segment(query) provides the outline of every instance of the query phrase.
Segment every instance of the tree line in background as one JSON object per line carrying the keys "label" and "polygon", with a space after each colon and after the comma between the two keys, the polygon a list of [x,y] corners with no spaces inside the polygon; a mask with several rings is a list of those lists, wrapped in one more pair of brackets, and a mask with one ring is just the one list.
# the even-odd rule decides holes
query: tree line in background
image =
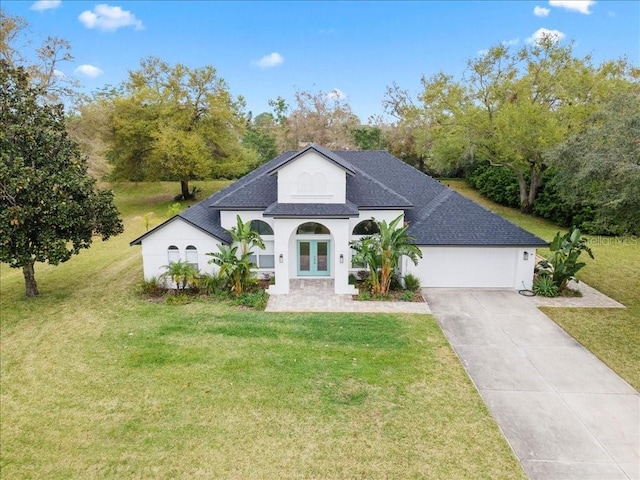
{"label": "tree line in background", "polygon": [[[89,96],[79,94],[77,85],[68,78],[54,73],[60,63],[71,60],[70,45],[62,39],[48,38],[37,51],[39,64],[25,66],[35,82],[46,88],[50,102],[64,100],[68,107],[67,126],[70,137],[81,145],[94,175],[119,180],[166,180],[180,182],[182,199],[194,196],[189,181],[208,178],[236,178],[283,152],[316,143],[332,149],[384,149],[422,171],[439,176],[463,176],[484,195],[496,201],[551,220],[565,226],[577,225],[589,233],[640,234],[640,70],[622,58],[594,65],[590,57],[576,57],[571,44],[565,45],[550,36],[516,50],[500,44],[469,60],[461,80],[443,72],[422,80],[421,92],[415,97],[395,83],[388,87],[382,102],[384,113],[361,123],[340,91],[296,91],[291,106],[281,97],[269,101],[272,111],[254,115],[247,111],[243,97],[234,95],[212,66],[193,68],[180,64],[171,65],[157,57],[148,57],[118,86],[107,86]],[[0,55],[12,65],[25,63],[16,44],[24,34],[26,21],[2,14]]]}

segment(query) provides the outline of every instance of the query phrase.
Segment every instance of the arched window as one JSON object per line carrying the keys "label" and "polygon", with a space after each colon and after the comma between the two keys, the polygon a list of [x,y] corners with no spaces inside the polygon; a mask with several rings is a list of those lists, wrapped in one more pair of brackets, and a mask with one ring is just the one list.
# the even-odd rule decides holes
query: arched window
{"label": "arched window", "polygon": [[177,262],[180,260],[180,253],[178,247],[174,245],[172,245],[168,247],[168,263],[172,263]]}
{"label": "arched window", "polygon": [[299,226],[296,232],[298,234],[330,234],[329,229],[323,225],[319,223],[313,222],[308,222]]}
{"label": "arched window", "polygon": [[197,249],[194,245],[190,245],[186,247],[186,262],[190,264],[197,270],[199,270],[198,265],[198,254]]}
{"label": "arched window", "polygon": [[273,230],[269,224],[261,220],[252,220],[250,228],[254,231],[261,235],[272,235],[274,234]]}
{"label": "arched window", "polygon": [[369,219],[361,222],[356,225],[353,230],[352,235],[371,235],[375,233],[379,233],[379,228],[377,223],[373,219]]}

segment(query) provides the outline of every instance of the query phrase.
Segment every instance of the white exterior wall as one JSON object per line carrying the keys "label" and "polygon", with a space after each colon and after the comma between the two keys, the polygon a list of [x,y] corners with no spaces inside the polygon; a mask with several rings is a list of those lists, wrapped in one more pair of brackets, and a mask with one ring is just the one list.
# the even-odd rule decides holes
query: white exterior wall
{"label": "white exterior wall", "polygon": [[278,197],[278,203],[346,203],[346,174],[345,170],[315,152],[311,151],[294,160],[277,171]]}
{"label": "white exterior wall", "polygon": [[[274,223],[274,238],[275,272],[276,283],[269,287],[269,294],[285,294],[289,292],[289,279],[297,277],[297,240],[304,239],[312,239],[319,240],[327,238],[331,240],[329,265],[330,271],[328,277],[317,277],[321,278],[334,278],[335,294],[353,294],[358,293],[354,286],[348,284],[350,250],[348,246],[351,234],[350,223],[348,219],[289,219],[275,218]],[[298,226],[307,222],[315,222],[323,224],[330,230],[330,235],[296,235]],[[339,261],[341,254],[344,262]],[[280,263],[280,255],[282,255],[282,263]]]}
{"label": "white exterior wall", "polygon": [[168,265],[168,247],[172,245],[178,247],[181,260],[186,261],[186,247],[192,245],[197,248],[198,258],[198,268],[201,273],[214,273],[218,267],[207,262],[212,258],[207,253],[219,251],[217,245],[221,243],[219,240],[194,227],[177,216],[176,218],[142,240],[143,271],[145,280],[162,275],[166,270],[164,266]]}
{"label": "white exterior wall", "polygon": [[[409,259],[404,258],[402,262],[403,274],[411,273],[419,278],[422,287],[467,287],[490,288],[507,288],[522,289],[524,283],[524,288],[531,289],[535,262],[535,248],[514,247],[433,247],[420,247],[423,257],[415,267]],[[528,260],[523,260],[525,250],[528,254]]]}

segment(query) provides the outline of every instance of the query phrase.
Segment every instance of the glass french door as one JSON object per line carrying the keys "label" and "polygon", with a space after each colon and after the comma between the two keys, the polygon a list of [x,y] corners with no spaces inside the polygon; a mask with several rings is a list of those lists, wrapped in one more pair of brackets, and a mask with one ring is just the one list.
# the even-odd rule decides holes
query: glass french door
{"label": "glass french door", "polygon": [[330,240],[300,240],[298,243],[298,276],[329,276],[329,269]]}

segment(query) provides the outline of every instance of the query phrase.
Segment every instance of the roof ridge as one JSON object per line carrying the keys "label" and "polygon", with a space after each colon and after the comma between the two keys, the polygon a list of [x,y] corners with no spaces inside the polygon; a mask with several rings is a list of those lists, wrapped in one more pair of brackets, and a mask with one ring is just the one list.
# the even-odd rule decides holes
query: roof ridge
{"label": "roof ridge", "polygon": [[353,167],[356,172],[362,175],[373,182],[378,185],[384,190],[393,194],[397,196],[408,204],[413,206],[415,204],[409,200],[405,197],[389,187],[368,174],[359,168],[354,165]]}
{"label": "roof ridge", "polygon": [[445,187],[442,191],[437,194],[426,206],[420,214],[418,218],[420,222],[425,219],[439,206],[449,197],[455,193],[452,189]]}

